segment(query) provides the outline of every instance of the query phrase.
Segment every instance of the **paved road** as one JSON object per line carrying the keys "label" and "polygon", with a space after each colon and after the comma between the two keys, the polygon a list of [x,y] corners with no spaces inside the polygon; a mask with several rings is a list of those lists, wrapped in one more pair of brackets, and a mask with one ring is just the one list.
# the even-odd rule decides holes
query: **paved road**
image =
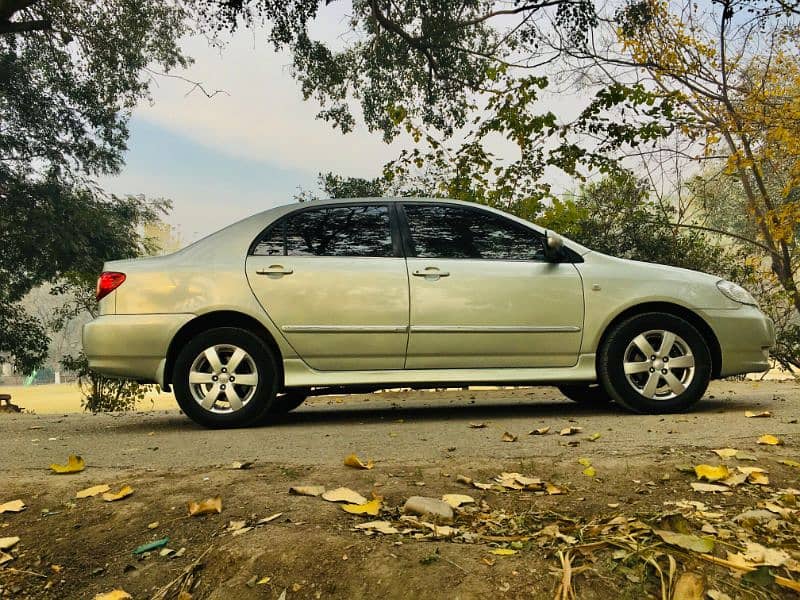
{"label": "paved road", "polygon": [[[693,412],[682,415],[654,416],[629,415],[612,406],[585,407],[563,399],[554,388],[397,393],[317,398],[273,425],[241,430],[213,431],[200,428],[176,411],[110,415],[0,415],[0,475],[43,472],[47,465],[72,453],[82,454],[92,466],[101,468],[166,469],[200,468],[243,460],[297,464],[339,464],[343,455],[352,451],[382,461],[411,464],[444,458],[480,458],[505,459],[574,456],[575,448],[567,445],[568,440],[579,440],[581,449],[606,456],[628,459],[675,447],[748,447],[756,449],[755,441],[763,432],[778,435],[786,442],[785,451],[791,454],[800,442],[800,386],[793,383],[715,382]],[[583,427],[583,432],[573,437],[561,437],[553,433],[568,426]],[[745,410],[772,411],[773,417],[765,419],[745,418]],[[550,426],[549,436],[527,436],[531,429]],[[516,444],[501,441],[504,431],[520,436]],[[602,436],[595,444],[585,439],[595,431]],[[486,428],[472,429],[470,423],[486,423]]]}

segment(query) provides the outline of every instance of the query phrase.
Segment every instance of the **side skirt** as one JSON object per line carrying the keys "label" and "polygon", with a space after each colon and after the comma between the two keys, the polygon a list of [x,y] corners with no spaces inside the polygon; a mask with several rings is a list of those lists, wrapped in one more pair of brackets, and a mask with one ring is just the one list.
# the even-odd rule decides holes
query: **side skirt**
{"label": "side skirt", "polygon": [[368,386],[376,389],[395,387],[426,387],[426,383],[434,387],[440,384],[460,385],[481,384],[512,385],[576,382],[595,382],[597,378],[595,363],[595,354],[581,354],[576,364],[571,367],[537,368],[446,369],[373,370],[369,371],[321,371],[312,369],[301,360],[296,358],[284,360],[285,387]]}

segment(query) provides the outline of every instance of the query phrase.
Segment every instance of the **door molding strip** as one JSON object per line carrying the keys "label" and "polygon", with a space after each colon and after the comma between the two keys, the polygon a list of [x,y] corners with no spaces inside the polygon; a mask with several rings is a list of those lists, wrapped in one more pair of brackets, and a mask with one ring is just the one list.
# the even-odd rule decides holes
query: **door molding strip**
{"label": "door molding strip", "polygon": [[410,329],[412,333],[568,333],[581,331],[581,328],[576,326],[488,326],[434,325],[432,326],[412,326]]}
{"label": "door molding strip", "polygon": [[286,333],[407,333],[408,327],[404,325],[345,325],[341,326],[335,325],[284,325],[280,329]]}

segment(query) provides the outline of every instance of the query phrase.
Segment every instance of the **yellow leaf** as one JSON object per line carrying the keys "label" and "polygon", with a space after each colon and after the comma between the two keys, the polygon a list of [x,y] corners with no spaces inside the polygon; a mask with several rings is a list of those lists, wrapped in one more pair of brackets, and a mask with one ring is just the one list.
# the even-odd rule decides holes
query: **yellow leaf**
{"label": "yellow leaf", "polygon": [[107,492],[102,495],[102,499],[107,502],[111,502],[120,500],[125,498],[133,494],[134,490],[131,486],[127,485],[123,485],[119,491],[115,493]]}
{"label": "yellow leaf", "polygon": [[7,512],[14,512],[14,513],[23,511],[26,507],[23,501],[18,499],[17,500],[10,501],[0,505],[0,514]]}
{"label": "yellow leaf", "polygon": [[559,431],[559,435],[563,436],[567,436],[576,434],[581,432],[583,428],[581,427],[568,427]]}
{"label": "yellow leaf", "polygon": [[587,458],[578,458],[578,463],[585,467],[590,467],[591,465],[591,461]]}
{"label": "yellow leaf", "polygon": [[52,464],[49,466],[53,472],[59,474],[67,474],[76,473],[85,470],[85,462],[81,456],[77,455],[70,455],[66,465]]}
{"label": "yellow leaf", "polygon": [[517,554],[517,550],[501,548],[490,550],[491,554],[502,556],[508,556]]}
{"label": "yellow leaf", "polygon": [[354,468],[361,469],[371,469],[374,467],[374,463],[371,459],[366,463],[362,462],[356,454],[353,453],[344,458],[344,465]]}
{"label": "yellow leaf", "polygon": [[599,432],[598,432],[591,434],[587,439],[590,441],[595,441],[599,439],[600,439],[601,435]]}
{"label": "yellow leaf", "polygon": [[595,477],[596,475],[596,471],[594,467],[593,466],[589,466],[589,467],[583,470],[583,474],[589,477]]}
{"label": "yellow leaf", "polygon": [[96,496],[96,495],[110,491],[110,486],[105,484],[100,485],[93,486],[77,492],[75,498],[80,499]]}
{"label": "yellow leaf", "polygon": [[200,502],[189,502],[188,507],[190,517],[191,516],[197,516],[215,513],[221,513],[222,509],[222,502],[220,497],[216,497],[214,498],[210,498]]}
{"label": "yellow leaf", "polygon": [[111,591],[104,593],[99,593],[94,596],[94,600],[131,600],[132,596],[128,593],[122,589],[115,589]]}
{"label": "yellow leaf", "polygon": [[724,448],[718,449],[711,450],[721,458],[725,459],[726,458],[731,458],[736,456],[738,450],[731,448]]}
{"label": "yellow leaf", "polygon": [[518,438],[517,436],[511,433],[506,431],[502,436],[502,441],[505,442],[516,442]]}
{"label": "yellow leaf", "polygon": [[672,600],[704,600],[704,579],[701,574],[694,572],[684,572],[678,579],[675,585],[672,597]]}
{"label": "yellow leaf", "polygon": [[698,479],[705,479],[711,482],[726,479],[730,474],[728,468],[724,465],[713,466],[705,464],[694,466],[695,473]]}
{"label": "yellow leaf", "polygon": [[313,496],[315,497],[320,495],[325,492],[325,487],[317,485],[311,485],[309,486],[293,486],[289,488],[289,493],[293,495]]}
{"label": "yellow leaf", "polygon": [[376,498],[371,501],[364,504],[348,504],[342,505],[342,509],[347,512],[353,514],[365,514],[373,516],[378,516],[381,506],[381,502],[380,498]]}
{"label": "yellow leaf", "polygon": [[16,537],[6,537],[0,538],[0,550],[7,550],[15,546],[20,541],[20,537],[14,536]]}
{"label": "yellow leaf", "polygon": [[448,504],[453,508],[459,508],[461,505],[474,503],[476,501],[471,496],[460,494],[446,494],[442,496],[442,500]]}
{"label": "yellow leaf", "polygon": [[689,550],[701,553],[706,553],[711,552],[714,548],[714,540],[710,538],[702,538],[687,534],[678,533],[666,530],[653,530],[655,534],[659,536],[662,540],[668,544],[677,546]]}
{"label": "yellow leaf", "polygon": [[764,473],[760,472],[753,472],[748,475],[749,482],[758,485],[769,485],[769,480],[768,476]]}
{"label": "yellow leaf", "polygon": [[329,490],[322,494],[323,499],[330,502],[343,502],[351,504],[360,505],[367,503],[367,499],[362,496],[358,493],[348,488],[341,487],[333,490]]}
{"label": "yellow leaf", "polygon": [[271,579],[271,577],[267,576],[265,576],[257,581],[256,584],[259,585],[264,585],[268,583]]}
{"label": "yellow leaf", "polygon": [[775,436],[769,434],[766,434],[759,437],[757,443],[763,445],[780,445],[783,443],[780,439]]}
{"label": "yellow leaf", "polygon": [[[789,459],[785,459],[778,461],[781,464],[792,467],[796,468],[800,468],[800,462]],[[1,513],[3,511],[1,510],[0,510]],[[0,509],[2,508],[1,506]]]}
{"label": "yellow leaf", "polygon": [[763,411],[757,413],[753,411],[745,411],[745,417],[750,418],[767,418],[772,416],[772,413],[768,411]]}
{"label": "yellow leaf", "polygon": [[528,435],[544,435],[548,433],[550,431],[550,427],[549,426],[547,427],[539,428],[531,430]]}
{"label": "yellow leaf", "polygon": [[564,493],[562,489],[559,487],[555,485],[550,483],[546,483],[546,490],[549,496],[550,495],[560,495]]}

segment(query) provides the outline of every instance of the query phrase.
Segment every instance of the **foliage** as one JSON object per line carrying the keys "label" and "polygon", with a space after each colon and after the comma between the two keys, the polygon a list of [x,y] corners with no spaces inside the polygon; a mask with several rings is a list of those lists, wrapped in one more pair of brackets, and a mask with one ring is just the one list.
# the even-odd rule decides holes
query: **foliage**
{"label": "foliage", "polygon": [[387,189],[386,183],[382,178],[367,179],[355,177],[346,177],[330,172],[318,174],[318,188],[322,194],[316,194],[306,190],[301,190],[294,198],[300,202],[329,198],[357,198],[380,197],[386,195]]}
{"label": "foliage", "polygon": [[0,211],[0,324],[0,361],[9,360],[25,373],[39,365],[46,355],[47,341],[43,325],[18,305],[21,298],[35,286],[79,273],[87,282],[95,277],[105,259],[134,256],[142,249],[136,228],[153,217],[153,208],[134,198],[107,197],[88,178],[119,171],[128,134],[127,125],[131,110],[139,101],[148,99],[154,69],[168,70],[187,65],[189,61],[178,47],[178,39],[187,32],[185,10],[175,3],[152,0],[112,0],[102,3],[73,0],[0,0]]}
{"label": "foliage", "polygon": [[146,393],[151,386],[139,384],[132,380],[107,378],[89,370],[88,358],[81,352],[76,356],[66,355],[61,361],[63,368],[76,374],[82,395],[81,405],[83,409],[94,413],[133,410],[137,401],[144,399]]}
{"label": "foliage", "polygon": [[704,233],[674,226],[674,208],[651,200],[648,182],[635,178],[630,172],[604,177],[599,181],[582,186],[575,197],[556,201],[546,209],[537,222],[597,251],[624,258],[657,263],[712,273],[725,277],[729,276],[729,255],[721,246]]}

